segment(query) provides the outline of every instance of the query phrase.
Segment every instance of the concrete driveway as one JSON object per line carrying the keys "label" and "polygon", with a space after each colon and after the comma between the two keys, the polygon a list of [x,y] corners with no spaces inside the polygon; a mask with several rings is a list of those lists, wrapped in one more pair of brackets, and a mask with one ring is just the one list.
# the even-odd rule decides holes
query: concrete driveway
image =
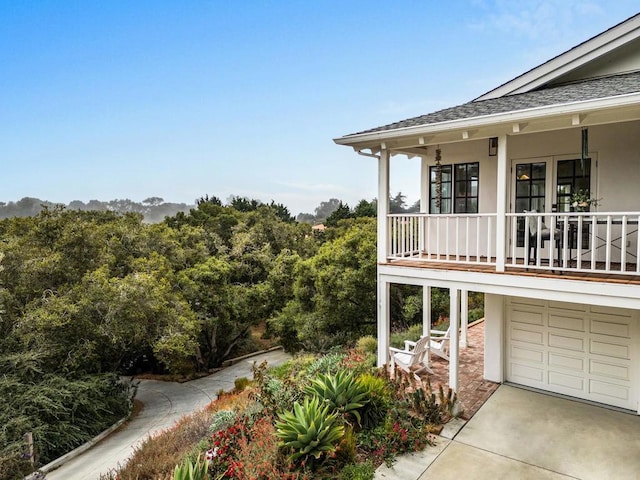
{"label": "concrete driveway", "polygon": [[460,479],[489,480],[507,479],[592,480],[605,480],[640,479],[640,417],[600,407],[503,385],[493,395],[451,441],[442,438],[439,448],[441,452],[424,473],[416,475],[421,480],[456,480]]}
{"label": "concrete driveway", "polygon": [[143,403],[142,411],[117,431],[88,450],[47,474],[47,480],[88,480],[99,479],[100,475],[126,462],[136,447],[146,438],[170,427],[181,417],[203,408],[215,399],[219,390],[233,390],[235,379],[241,377],[251,378],[254,361],[260,363],[265,360],[272,366],[283,363],[292,357],[281,350],[277,350],[248,358],[206,377],[184,383],[165,382],[141,379],[136,398]]}

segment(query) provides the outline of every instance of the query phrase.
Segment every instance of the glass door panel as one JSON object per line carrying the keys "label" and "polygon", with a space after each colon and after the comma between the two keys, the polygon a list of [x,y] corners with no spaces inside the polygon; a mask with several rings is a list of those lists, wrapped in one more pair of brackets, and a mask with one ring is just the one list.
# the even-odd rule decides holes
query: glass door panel
{"label": "glass door panel", "polygon": [[[515,213],[521,213],[534,210],[538,212],[545,212],[547,168],[546,162],[536,162],[534,163],[519,163],[515,165]],[[524,246],[524,229],[525,225],[524,218],[518,218],[516,244],[519,248]]]}

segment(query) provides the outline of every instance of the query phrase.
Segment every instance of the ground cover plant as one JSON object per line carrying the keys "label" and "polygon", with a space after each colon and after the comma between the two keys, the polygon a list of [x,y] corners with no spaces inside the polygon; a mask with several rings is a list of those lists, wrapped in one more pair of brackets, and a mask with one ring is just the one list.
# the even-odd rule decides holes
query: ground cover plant
{"label": "ground cover plant", "polygon": [[[236,391],[223,395],[206,409],[182,420],[179,424],[164,434],[147,440],[135,453],[127,465],[104,476],[102,480],[138,480],[164,478],[253,479],[327,479],[360,480],[371,479],[377,466],[384,462],[392,463],[398,454],[423,449],[428,445],[430,435],[450,414],[450,402],[456,398],[421,383],[411,374],[374,368],[371,338],[360,341],[354,349],[341,349],[322,356],[304,354],[279,367],[269,369],[265,364],[255,366],[253,383],[238,382]],[[208,466],[206,477],[202,475],[205,458]]]}

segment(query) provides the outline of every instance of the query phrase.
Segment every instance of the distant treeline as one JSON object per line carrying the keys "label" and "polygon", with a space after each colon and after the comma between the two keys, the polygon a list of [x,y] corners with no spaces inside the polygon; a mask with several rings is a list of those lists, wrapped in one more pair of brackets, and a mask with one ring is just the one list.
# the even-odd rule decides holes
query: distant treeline
{"label": "distant treeline", "polygon": [[[67,205],[62,204],[69,210],[90,211],[111,211],[119,213],[139,213],[143,215],[146,223],[157,223],[163,221],[165,217],[173,216],[180,212],[187,212],[196,206],[183,203],[177,203],[165,202],[163,198],[157,197],[149,197],[141,202],[137,202],[129,199],[118,199],[107,201],[91,200],[86,203],[80,200],[73,200]],[[44,207],[51,208],[57,205],[52,202],[32,197],[25,197],[18,201],[0,202],[0,219],[15,217],[26,217],[38,215]]]}

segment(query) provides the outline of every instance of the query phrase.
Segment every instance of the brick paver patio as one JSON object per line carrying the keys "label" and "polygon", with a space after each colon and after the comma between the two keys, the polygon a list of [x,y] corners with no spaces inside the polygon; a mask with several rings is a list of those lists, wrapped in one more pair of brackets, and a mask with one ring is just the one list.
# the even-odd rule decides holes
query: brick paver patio
{"label": "brick paver patio", "polygon": [[[470,419],[489,397],[493,394],[500,384],[483,380],[484,354],[484,320],[468,329],[467,342],[467,348],[460,348],[459,365],[459,385],[458,398],[464,408],[463,419]],[[432,354],[431,358],[433,374],[420,374],[424,382],[428,376],[434,392],[440,383],[446,388],[448,387],[449,371],[449,362],[437,356]]]}

